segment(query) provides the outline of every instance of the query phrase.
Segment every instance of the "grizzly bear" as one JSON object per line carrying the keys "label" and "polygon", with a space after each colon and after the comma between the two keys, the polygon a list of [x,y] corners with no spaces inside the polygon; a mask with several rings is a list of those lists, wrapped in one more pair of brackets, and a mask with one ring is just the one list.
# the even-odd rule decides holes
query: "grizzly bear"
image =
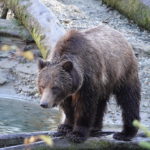
{"label": "grizzly bear", "polygon": [[106,109],[106,105],[111,95],[114,95],[118,104],[121,108],[123,121],[123,130],[114,134],[113,137],[118,140],[130,140],[137,134],[138,129],[133,126],[133,120],[140,120],[139,114],[140,94],[140,85],[138,73],[137,61],[132,48],[130,45],[121,34],[121,33],[105,25],[100,25],[100,26],[84,31],[80,31],[72,30],[68,32],[59,40],[54,48],[53,48],[46,61],[40,59],[39,64],[38,85],[41,96],[40,105],[44,108],[51,108],[59,105],[62,109],[66,117],[63,123],[58,128],[58,132],[54,135],[58,136],[61,135],[65,135],[70,141],[78,143],[85,141],[90,134],[102,129],[102,123],[104,114]]}

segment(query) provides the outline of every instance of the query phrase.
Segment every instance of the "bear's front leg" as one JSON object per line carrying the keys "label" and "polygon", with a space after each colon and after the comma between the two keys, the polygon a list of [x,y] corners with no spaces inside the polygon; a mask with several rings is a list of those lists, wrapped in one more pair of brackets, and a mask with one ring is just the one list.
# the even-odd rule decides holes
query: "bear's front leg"
{"label": "bear's front leg", "polygon": [[88,92],[89,91],[84,91],[84,93],[82,93],[77,96],[79,98],[75,100],[74,116],[75,120],[74,124],[73,131],[68,134],[67,135],[68,139],[73,142],[78,143],[84,142],[86,140],[90,133],[90,130],[93,124],[95,118],[96,110],[96,102],[95,95],[92,91]]}
{"label": "bear's front leg", "polygon": [[65,115],[65,119],[63,123],[59,125],[57,131],[53,136],[57,137],[62,136],[64,136],[72,131],[73,127],[74,118],[73,114],[74,116],[74,110],[72,104],[72,97],[69,97],[65,99],[63,103],[62,102],[60,106],[63,110]]}
{"label": "bear's front leg", "polygon": [[76,117],[75,124],[73,128],[73,131],[68,134],[67,133],[67,137],[69,138],[69,140],[76,143],[80,143],[85,141],[89,135],[90,131],[90,129],[94,120],[94,113],[95,115],[94,111],[92,112],[89,110],[90,108],[84,110],[83,109],[84,109],[82,106],[82,108],[78,108],[83,110],[84,111],[80,111],[79,112],[77,107],[77,109],[75,117]]}

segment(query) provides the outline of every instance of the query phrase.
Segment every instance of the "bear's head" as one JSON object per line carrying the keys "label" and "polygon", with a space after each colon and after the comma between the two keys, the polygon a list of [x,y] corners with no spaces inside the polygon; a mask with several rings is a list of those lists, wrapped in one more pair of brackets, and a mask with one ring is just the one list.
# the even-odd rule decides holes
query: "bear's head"
{"label": "bear's head", "polygon": [[64,99],[73,94],[79,89],[82,81],[81,77],[78,73],[74,66],[72,61],[68,60],[66,60],[56,64],[51,64],[49,61],[39,60],[38,66],[39,70],[38,79],[38,88],[41,95],[40,106],[44,108],[50,108],[59,105]]}

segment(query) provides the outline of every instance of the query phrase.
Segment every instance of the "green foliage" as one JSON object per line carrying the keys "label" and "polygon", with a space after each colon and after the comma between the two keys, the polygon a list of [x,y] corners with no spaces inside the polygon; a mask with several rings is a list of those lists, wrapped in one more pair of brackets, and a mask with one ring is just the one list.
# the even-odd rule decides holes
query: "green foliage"
{"label": "green foliage", "polygon": [[43,47],[43,45],[41,43],[42,39],[43,41],[44,36],[39,34],[38,31],[37,32],[35,28],[33,28],[32,33],[31,31],[32,36],[35,40],[36,43],[39,48],[44,59],[46,59],[48,51],[47,53],[47,51],[45,47]]}
{"label": "green foliage", "polygon": [[[150,131],[138,121],[136,119],[133,123],[134,126],[137,127],[143,131],[147,137],[150,137]],[[141,146],[144,148],[146,148],[150,150],[150,142],[141,142],[140,145]]]}
{"label": "green foliage", "polygon": [[24,144],[30,144],[36,142],[40,140],[44,141],[47,145],[52,146],[53,146],[53,142],[52,138],[46,135],[40,135],[36,136],[32,136],[28,138],[27,137],[24,141]]}

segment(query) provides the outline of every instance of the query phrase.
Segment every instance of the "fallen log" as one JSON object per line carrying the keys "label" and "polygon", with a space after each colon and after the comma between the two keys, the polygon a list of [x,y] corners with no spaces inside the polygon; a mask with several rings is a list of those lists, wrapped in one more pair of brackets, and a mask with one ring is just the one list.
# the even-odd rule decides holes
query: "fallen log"
{"label": "fallen log", "polygon": [[3,36],[6,37],[14,37],[22,39],[24,41],[33,41],[33,38],[32,37],[26,28],[22,25],[16,20],[15,19],[13,20],[0,19],[0,36],[3,37]]}
{"label": "fallen log", "polygon": [[0,0],[3,1],[6,6],[13,11],[15,15],[18,19],[28,30],[32,36],[41,52],[43,58],[46,58],[48,54],[62,35],[64,35],[65,31],[63,27],[61,27],[59,22],[58,20],[51,10],[46,7],[38,0]]}
{"label": "fallen log", "polygon": [[149,0],[102,0],[102,2],[106,3],[106,5],[110,6],[116,9],[120,12],[126,16],[130,19],[132,19],[135,23],[144,28],[150,31],[150,4]]}
{"label": "fallen log", "polygon": [[82,149],[80,150],[90,149],[97,150],[95,149],[104,150],[147,150],[139,145],[140,142],[150,142],[150,138],[147,138],[142,135],[144,134],[139,134],[131,141],[119,141],[115,140],[112,138],[113,132],[99,132],[99,134],[97,136],[88,138],[88,140],[83,143],[79,144],[75,144],[68,141],[66,138],[62,137],[53,137],[53,145],[50,147],[47,145],[42,141],[35,142],[27,145],[23,144],[24,139],[27,138],[32,137],[30,136],[47,135],[51,136],[55,133],[53,132],[46,131],[42,132],[24,133],[16,134],[4,135],[0,135],[0,150],[18,150],[31,149],[40,150],[45,149],[43,150],[48,150],[53,149],[51,150],[61,149],[68,150],[72,149],[77,150]]}

